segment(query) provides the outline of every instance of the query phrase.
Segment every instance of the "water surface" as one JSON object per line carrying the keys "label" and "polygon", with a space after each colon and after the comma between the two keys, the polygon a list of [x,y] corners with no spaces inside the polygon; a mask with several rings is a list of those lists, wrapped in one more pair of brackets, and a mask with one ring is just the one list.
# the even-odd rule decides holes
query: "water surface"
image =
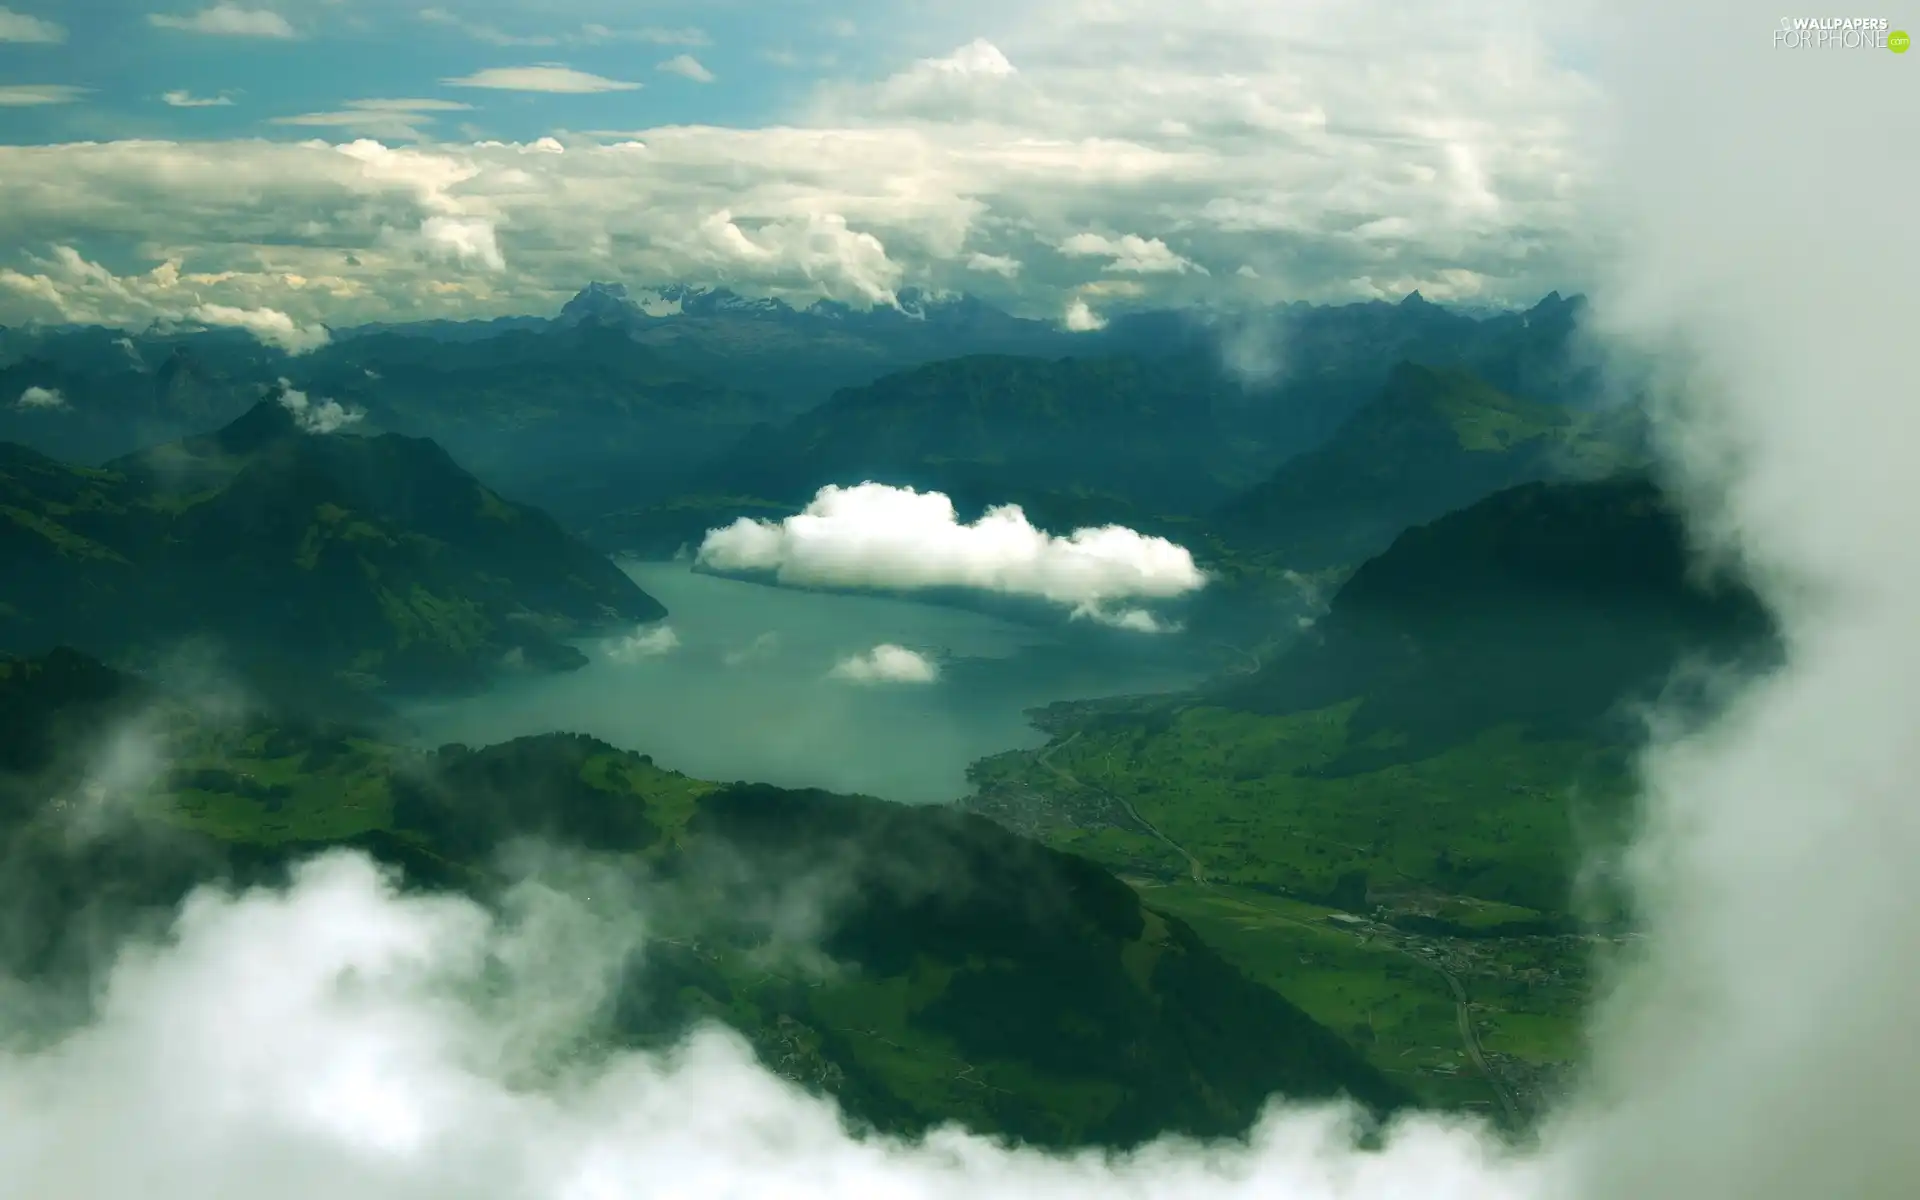
{"label": "water surface", "polygon": [[[1198,681],[1201,673],[1185,660],[1178,639],[1073,626],[1033,627],[969,611],[885,597],[814,593],[698,574],[681,563],[624,563],[623,568],[668,608],[677,648],[651,656],[621,657],[618,638],[579,643],[593,662],[575,673],[510,680],[483,695],[408,709],[422,741],[488,744],[527,734],[561,730],[588,734],[694,776],[866,793],[914,803],[945,801],[966,793],[965,766],[979,757],[1044,741],[1023,714],[1026,709],[1058,700],[1177,689]],[[896,643],[941,658],[941,677],[932,684],[859,685],[829,676],[836,662],[882,643]]]}

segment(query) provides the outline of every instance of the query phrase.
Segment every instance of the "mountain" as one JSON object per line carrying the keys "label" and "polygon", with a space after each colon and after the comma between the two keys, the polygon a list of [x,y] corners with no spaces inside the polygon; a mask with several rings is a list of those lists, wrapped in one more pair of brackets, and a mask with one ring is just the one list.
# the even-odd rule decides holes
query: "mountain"
{"label": "mountain", "polygon": [[1302,572],[1352,564],[1384,549],[1400,532],[1509,486],[1536,480],[1603,475],[1631,464],[1637,452],[1633,431],[1620,417],[1515,398],[1462,368],[1436,368],[1403,361],[1394,367],[1380,393],[1319,447],[1285,462],[1268,478],[1216,509],[1207,527],[1228,545]]}
{"label": "mountain", "polygon": [[[273,882],[293,862],[329,848],[354,847],[404,870],[408,887],[458,891],[493,906],[514,878],[503,851],[528,837],[593,856],[596,894],[629,893],[647,934],[590,1037],[598,1044],[663,1046],[700,1019],[721,1019],[747,1036],[769,1068],[837,1099],[854,1122],[909,1135],[949,1122],[1045,1145],[1133,1145],[1165,1131],[1221,1136],[1244,1132],[1273,1093],[1309,1100],[1344,1093],[1380,1109],[1404,1103],[1405,1093],[1299,1010],[1229,966],[1183,923],[1145,906],[1131,889],[1089,861],[1018,838],[979,816],[855,797],[694,780],[588,738],[554,734],[476,750],[453,745],[425,755],[383,744],[349,728],[260,718],[230,728],[174,715],[165,776],[123,822],[72,835],[78,769],[0,776],[0,902],[9,914],[0,939],[7,974],[33,973],[87,997],[98,932],[165,916],[196,881]],[[0,662],[0,705],[31,689],[9,684],[35,667]],[[76,689],[60,684],[46,702],[54,710]]]}
{"label": "mountain", "polygon": [[150,653],[182,638],[213,637],[245,662],[286,664],[330,677],[405,690],[480,683],[504,661],[559,668],[585,661],[561,639],[605,625],[658,619],[664,611],[622,573],[539,511],[506,501],[463,471],[433,442],[390,434],[313,433],[286,403],[265,400],[216,433],[184,439],[92,468],[69,466],[17,445],[0,446],[0,555],[9,565],[0,593],[0,647],[31,650],[68,642],[113,655]]}
{"label": "mountain", "polygon": [[[1587,404],[1598,391],[1597,373],[1574,338],[1582,302],[1551,295],[1528,312],[1475,317],[1412,297],[1402,302],[1117,314],[1106,330],[1082,334],[1005,312],[977,297],[903,289],[891,304],[861,309],[823,299],[803,308],[717,289],[673,285],[642,291],[596,281],[566,303],[558,316],[382,323],[333,331],[332,341],[309,354],[291,355],[230,328],[185,332],[157,326],[137,333],[94,327],[9,330],[0,345],[0,440],[15,440],[58,458],[94,463],[229,421],[289,378],[300,391],[359,405],[380,428],[437,439],[460,460],[509,492],[578,519],[675,495],[685,467],[718,454],[756,423],[778,424],[844,390],[938,360],[978,356],[1140,358],[1173,364],[1210,390],[1226,379],[1238,432],[1281,457],[1314,448],[1379,391],[1391,366],[1402,359],[1471,370],[1519,397],[1556,404]],[[30,387],[60,393],[60,407],[20,403]]]}
{"label": "mountain", "polygon": [[738,389],[772,396],[790,414],[814,406],[837,392],[929,361],[983,354],[1061,356],[1084,344],[1052,322],[1014,317],[970,296],[944,297],[909,288],[898,294],[898,308],[883,304],[864,309],[824,300],[797,309],[776,298],[747,298],[729,290],[673,285],[631,292],[621,284],[595,282],[565,304],[557,324],[562,327],[594,324],[622,329],[636,341],[699,374]]}
{"label": "mountain", "polygon": [[1424,757],[1490,728],[1511,724],[1539,737],[1631,737],[1633,725],[1608,729],[1626,704],[1652,696],[1688,655],[1730,660],[1772,639],[1770,619],[1750,590],[1697,577],[1680,517],[1651,480],[1638,475],[1582,484],[1532,484],[1505,491],[1399,536],[1385,553],[1365,563],[1345,582],[1310,635],[1283,657],[1213,693],[1212,701],[1234,709],[1275,715],[1315,710],[1359,698],[1346,726],[1356,740],[1390,732],[1393,746],[1351,753],[1339,768]]}
{"label": "mountain", "polygon": [[1004,356],[976,356],[931,363],[847,390],[779,427],[761,427],[728,452],[694,473],[673,503],[607,517],[591,528],[597,541],[624,548],[664,551],[736,516],[797,510],[823,485],[873,481],[945,492],[969,516],[992,504],[1020,503],[1037,523],[1059,529],[1118,521],[1147,526],[1164,516],[1200,512],[1258,474],[1273,459],[1234,433],[1232,383],[1183,361],[1151,362],[1129,357],[1054,360]]}
{"label": "mountain", "polygon": [[1148,903],[1188,920],[1209,944],[1393,1069],[1429,1103],[1538,1111],[1578,1059],[1591,962],[1631,919],[1613,884],[1612,862],[1632,814],[1640,704],[1658,697],[1701,712],[1720,698],[1714,666],[1745,671],[1766,665],[1779,650],[1767,612],[1743,584],[1698,573],[1678,514],[1651,481],[1637,476],[1591,482],[1524,484],[1404,533],[1350,576],[1312,629],[1275,656],[1186,695],[1061,704],[1034,714],[1050,744],[985,759],[972,770],[977,790],[968,806],[1057,848],[1084,854],[1136,882]]}
{"label": "mountain", "polygon": [[1598,362],[1577,337],[1587,301],[1553,292],[1526,311],[1471,314],[1452,306],[1432,304],[1415,291],[1396,303],[1380,301],[1320,306],[1299,302],[1274,307],[1215,311],[1205,308],[1121,315],[1088,343],[1102,353],[1126,353],[1154,357],[1205,352],[1248,382],[1252,414],[1264,419],[1259,437],[1291,453],[1310,449],[1332,436],[1343,422],[1380,392],[1395,366],[1403,361],[1470,371],[1517,398],[1586,408],[1600,401],[1603,380]]}
{"label": "mountain", "polygon": [[452,342],[402,333],[374,334],[327,346],[287,369],[294,383],[311,395],[363,409],[378,428],[435,439],[461,462],[503,491],[575,519],[669,495],[688,466],[728,448],[756,424],[789,415],[775,400],[719,384],[641,343],[619,326],[586,322],[557,328],[510,329],[479,340]]}
{"label": "mountain", "polygon": [[273,390],[284,356],[241,334],[133,337],[114,330],[90,328],[32,339],[11,362],[0,363],[0,439],[20,442],[55,457],[92,464],[229,421]]}

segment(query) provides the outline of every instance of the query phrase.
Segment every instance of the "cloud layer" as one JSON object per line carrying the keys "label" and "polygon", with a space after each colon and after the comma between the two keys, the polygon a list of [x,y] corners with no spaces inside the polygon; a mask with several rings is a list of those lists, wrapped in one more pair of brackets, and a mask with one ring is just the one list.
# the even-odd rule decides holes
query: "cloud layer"
{"label": "cloud layer", "polygon": [[[458,898],[400,897],[363,857],[335,854],[303,867],[287,893],[198,894],[181,913],[173,946],[123,957],[100,1003],[100,1019],[41,1054],[0,1056],[0,1149],[13,1187],[31,1196],[280,1196],[418,1200],[454,1194],[479,1200],[584,1200],[589,1197],[759,1195],[805,1198],[1043,1196],[1058,1200],[1144,1194],[1306,1200],[1387,1200],[1415,1189],[1428,1200],[1520,1200],[1519,1173],[1488,1167],[1485,1147],[1439,1128],[1412,1129],[1387,1157],[1353,1159],[1340,1111],[1277,1116],[1241,1151],[1156,1147],[1127,1158],[1045,1156],[945,1131],[921,1147],[849,1136],[831,1106],[763,1070],[739,1037],[708,1029],[668,1056],[621,1055],[541,1084],[533,1074],[606,996],[625,942],[615,921],[551,895],[503,921]],[[503,1003],[476,1004],[483,979]]]}
{"label": "cloud layer", "polygon": [[[792,299],[884,303],[904,285],[974,291],[1031,315],[1208,300],[1397,298],[1416,287],[1432,300],[1525,301],[1582,284],[1590,258],[1592,152],[1575,135],[1598,104],[1592,81],[1563,64],[1561,31],[1509,0],[1470,0],[1406,38],[1407,14],[1395,0],[1296,4],[994,3],[953,14],[910,4],[860,23],[877,64],[818,85],[802,103],[759,127],[645,124],[611,115],[586,128],[548,128],[563,154],[535,153],[536,134],[517,143],[462,140],[380,155],[321,143],[121,141],[0,149],[0,244],[39,256],[68,245],[100,261],[94,241],[137,247],[114,271],[137,276],[163,260],[220,281],[216,303],[287,312],[303,324],[553,310],[588,278],[720,284]],[[630,112],[634,73],[531,62],[449,76],[476,101],[475,129],[495,122],[487,91],[593,95],[608,114]],[[398,143],[456,136],[422,109],[364,114],[345,99],[279,119]],[[692,30],[502,31],[465,8],[428,18],[501,45],[697,41]],[[498,256],[443,259],[416,252],[420,228],[450,207],[490,230]],[[0,323],[49,313],[0,295]],[[663,66],[699,79],[712,61],[680,57]],[[939,38],[946,48],[917,59],[892,47]],[[1132,294],[1080,290],[1117,281],[1137,285]]]}
{"label": "cloud layer", "polygon": [[1188,551],[1166,540],[1117,526],[1081,529],[1060,537],[1035,528],[1017,505],[994,507],[972,523],[963,523],[947,495],[867,482],[853,487],[825,486],[801,513],[777,522],[744,518],[705,535],[696,561],[715,570],[770,573],[781,582],[801,586],[895,590],[964,589],[1045,600],[1082,616],[1110,619],[1134,629],[1141,621],[1113,610],[1129,601],[1176,599],[1201,589],[1207,581]]}

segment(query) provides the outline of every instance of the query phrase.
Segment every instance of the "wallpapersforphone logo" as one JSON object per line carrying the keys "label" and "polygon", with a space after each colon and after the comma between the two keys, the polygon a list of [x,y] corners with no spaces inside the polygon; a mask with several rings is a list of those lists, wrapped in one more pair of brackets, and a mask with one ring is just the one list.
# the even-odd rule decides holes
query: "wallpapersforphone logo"
{"label": "wallpapersforphone logo", "polygon": [[1776,49],[1861,49],[1888,50],[1896,54],[1904,54],[1910,47],[1910,35],[1905,31],[1892,28],[1888,18],[1842,17],[1781,17],[1771,42]]}

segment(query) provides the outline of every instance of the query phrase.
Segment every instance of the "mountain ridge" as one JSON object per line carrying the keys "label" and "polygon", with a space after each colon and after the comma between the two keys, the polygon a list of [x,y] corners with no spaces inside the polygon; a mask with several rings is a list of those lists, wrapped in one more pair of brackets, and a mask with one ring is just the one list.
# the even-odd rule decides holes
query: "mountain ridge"
{"label": "mountain ridge", "polygon": [[0,638],[15,649],[70,641],[112,653],[149,652],[177,638],[214,637],[245,657],[282,656],[315,671],[405,690],[477,684],[509,660],[560,668],[585,661],[563,638],[589,629],[658,619],[665,611],[618,570],[539,511],[505,500],[469,475],[431,441],[394,434],[308,433],[281,400],[264,400],[221,430],[133,454],[101,468],[72,467],[22,447],[0,444],[0,541],[20,568],[0,595]]}

